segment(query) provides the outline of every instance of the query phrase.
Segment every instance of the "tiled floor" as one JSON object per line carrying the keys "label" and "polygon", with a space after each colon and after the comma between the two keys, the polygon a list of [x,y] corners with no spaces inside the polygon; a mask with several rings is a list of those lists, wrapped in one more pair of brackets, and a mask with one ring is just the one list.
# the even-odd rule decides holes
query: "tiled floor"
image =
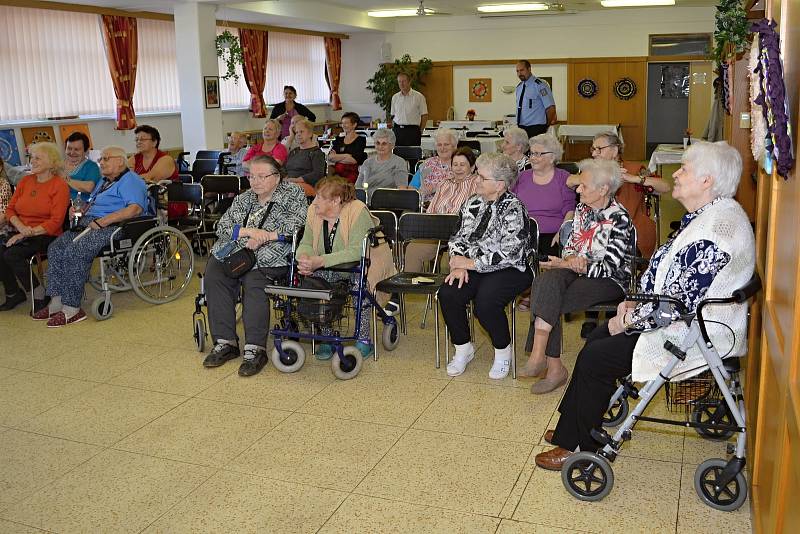
{"label": "tiled floor", "polygon": [[[270,366],[255,378],[239,378],[235,361],[215,370],[204,369],[191,337],[194,286],[176,302],[154,308],[129,294],[115,296],[115,316],[102,324],[92,320],[54,331],[30,320],[22,308],[0,315],[0,532],[265,532],[384,533],[479,532],[508,534],[582,532],[750,532],[749,503],[735,513],[721,513],[702,505],[693,488],[694,467],[707,458],[725,456],[724,444],[702,440],[692,431],[641,424],[613,467],[617,481],[611,494],[599,503],[578,502],[564,490],[559,474],[534,468],[533,456],[546,448],[541,435],[555,424],[560,392],[536,398],[527,391],[531,380],[489,380],[490,348],[483,333],[478,333],[479,354],[463,376],[453,379],[433,366],[433,331],[419,329],[420,301],[410,302],[409,334],[394,353],[382,352],[379,362],[366,361],[360,375],[351,381],[336,381],[328,365],[311,359],[296,375],[282,375]],[[571,367],[580,346],[578,321],[568,323],[565,362]],[[519,313],[519,343],[523,344],[528,316]],[[651,413],[666,413],[662,399],[651,407]]]}

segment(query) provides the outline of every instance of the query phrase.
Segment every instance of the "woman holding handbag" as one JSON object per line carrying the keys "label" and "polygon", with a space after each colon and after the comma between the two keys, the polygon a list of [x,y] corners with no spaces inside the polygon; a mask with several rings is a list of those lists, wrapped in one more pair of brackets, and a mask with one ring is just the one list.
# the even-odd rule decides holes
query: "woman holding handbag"
{"label": "woman holding handbag", "polygon": [[215,345],[204,361],[204,367],[217,367],[241,355],[236,330],[236,315],[235,310],[238,294],[242,295],[242,317],[245,334],[244,357],[239,369],[239,376],[251,376],[261,371],[267,361],[266,345],[269,325],[269,301],[264,292],[265,286],[286,275],[291,244],[281,237],[290,235],[305,222],[307,207],[305,195],[300,187],[285,180],[285,170],[272,156],[258,155],[250,159],[250,177],[251,189],[235,197],[231,206],[219,221],[216,232],[218,237],[207,265],[205,276],[205,287],[208,303],[211,335]]}

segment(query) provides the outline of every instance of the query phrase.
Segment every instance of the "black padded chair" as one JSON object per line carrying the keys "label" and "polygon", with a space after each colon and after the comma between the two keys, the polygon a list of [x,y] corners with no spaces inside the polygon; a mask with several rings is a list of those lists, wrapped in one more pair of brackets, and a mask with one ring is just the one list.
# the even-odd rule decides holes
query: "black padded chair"
{"label": "black padded chair", "polygon": [[356,199],[366,204],[368,204],[367,196],[367,192],[363,189],[355,189]]}
{"label": "black padded chair", "polygon": [[198,150],[195,156],[195,159],[209,159],[218,160],[223,151],[217,150]]}
{"label": "black padded chair", "polygon": [[380,224],[383,228],[383,234],[389,243],[392,250],[393,258],[396,268],[400,269],[399,233],[397,215],[392,211],[388,210],[370,210],[370,213],[380,221]]}
{"label": "black padded chair", "polygon": [[457,146],[458,148],[465,147],[469,147],[475,154],[477,158],[481,153],[481,145],[480,141],[472,139],[463,139],[458,141]]}
{"label": "black padded chair", "polygon": [[215,157],[215,159],[195,159],[192,165],[191,173],[194,179],[193,182],[198,182],[206,175],[215,174],[217,169],[218,161]]}
{"label": "black padded chair", "polygon": [[571,174],[579,174],[579,169],[577,163],[573,162],[560,162],[556,164],[556,167],[565,170]]}
{"label": "black padded chair", "polygon": [[419,146],[395,146],[392,152],[406,161],[409,169],[409,183],[413,175],[410,169],[416,169],[417,165],[423,158],[423,149]]}
{"label": "black padded chair", "polygon": [[419,192],[415,189],[377,188],[372,192],[370,202],[370,207],[377,210],[386,209],[394,211],[399,216],[406,212],[421,212],[421,201]]}

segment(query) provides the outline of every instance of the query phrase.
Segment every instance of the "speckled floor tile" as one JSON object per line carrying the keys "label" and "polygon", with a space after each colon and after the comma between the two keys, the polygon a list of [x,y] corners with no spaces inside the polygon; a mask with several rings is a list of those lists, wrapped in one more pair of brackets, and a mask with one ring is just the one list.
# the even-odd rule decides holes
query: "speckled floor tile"
{"label": "speckled floor tile", "polygon": [[[91,335],[99,339],[114,339],[116,343],[123,344],[134,343],[152,346],[155,351],[162,352],[168,348],[180,350],[192,350],[194,346],[191,322],[191,310],[178,314],[169,313],[167,309],[149,305],[150,311],[143,313],[131,313],[126,311],[121,304],[115,302],[115,315],[112,319],[102,322],[95,322]],[[168,335],[160,335],[154,336],[154,326],[166,323],[174,323],[177,327]]]}
{"label": "speckled floor tile", "polygon": [[259,533],[270,532],[286,534],[316,532],[346,497],[346,493],[261,478],[255,476],[221,470],[146,530],[148,534],[161,533],[177,534],[182,533]]}
{"label": "speckled floor tile", "polygon": [[3,514],[9,519],[56,532],[138,532],[155,520],[203,482],[213,473],[213,469],[119,451],[107,450],[75,469],[35,495],[7,509]]}
{"label": "speckled floor tile", "polygon": [[37,373],[21,372],[5,379],[0,386],[0,423],[10,426],[14,426],[95,387],[98,384],[75,379],[50,376]]}
{"label": "speckled floor tile", "polygon": [[100,447],[14,430],[0,433],[0,506],[0,510],[15,502],[20,501],[37,489],[46,486],[58,477],[84,462],[101,451]]}
{"label": "speckled floor tile", "polygon": [[198,397],[213,400],[221,400],[234,403],[275,409],[292,411],[298,408],[328,385],[336,380],[328,366],[306,365],[296,373],[288,374],[281,373],[268,364],[260,374],[245,378],[239,376],[235,372],[198,394]]}
{"label": "speckled floor tile", "polygon": [[366,373],[351,380],[334,382],[298,409],[299,412],[408,427],[446,386],[449,381],[432,379],[423,379],[380,373]]}
{"label": "speckled floor tile", "polygon": [[534,446],[531,451],[525,464],[515,483],[513,488],[510,494],[506,500],[498,517],[508,519],[512,518],[515,511],[535,469],[534,456],[539,453],[547,449],[548,447]]}
{"label": "speckled floor tile", "polygon": [[231,374],[236,374],[241,359],[234,360],[220,367],[211,369],[203,367],[201,355],[195,351],[171,349],[110,380],[109,383],[130,387],[187,396],[193,396]]}
{"label": "speckled floor tile", "polygon": [[152,347],[138,344],[109,344],[106,340],[88,339],[80,345],[65,347],[56,358],[50,359],[31,368],[31,371],[54,375],[100,382],[104,382],[137,366],[146,361],[158,356],[159,352],[154,351]]}
{"label": "speckled floor tile", "polygon": [[185,397],[102,384],[94,389],[70,400],[20,425],[22,429],[57,437],[88,443],[109,446],[185,401]]}
{"label": "speckled floor tile", "polygon": [[345,491],[351,491],[390,449],[404,430],[396,427],[296,413],[287,418],[246,451],[228,462],[226,469],[244,472],[286,481]]}
{"label": "speckled floor tile", "polygon": [[3,532],[5,534],[39,534],[47,531],[45,531],[32,527],[18,523],[13,522],[0,519],[0,532]]}
{"label": "speckled floor tile", "polygon": [[620,456],[613,466],[615,482],[611,493],[599,502],[583,502],[572,497],[563,486],[560,473],[536,468],[512,519],[538,524],[594,532],[625,531],[640,531],[645,524],[649,533],[673,533],[676,525],[681,464]]}
{"label": "speckled floor tile", "polygon": [[113,448],[165,458],[216,467],[220,467],[262,437],[290,413],[200,399],[191,399],[118,442]]}
{"label": "speckled floor tile", "polygon": [[409,430],[369,474],[353,493],[375,496],[460,511],[497,516],[511,492],[529,454],[530,446],[525,444],[425,431]]}
{"label": "speckled floor tile", "polygon": [[532,443],[537,442],[555,407],[557,399],[551,396],[537,398],[524,389],[518,388],[508,391],[504,387],[451,381],[414,424],[414,429],[424,429],[505,440]]}
{"label": "speckled floor tile", "polygon": [[473,533],[495,533],[499,519],[480,515],[462,513],[414,504],[358,495],[350,495],[322,528],[319,534],[350,534],[356,532],[371,532],[384,534]]}
{"label": "speckled floor tile", "polygon": [[[39,336],[39,332],[35,332],[27,328],[23,330],[16,330],[12,332],[0,333],[0,337],[3,341],[3,349],[0,353],[0,366],[21,370],[27,370],[41,363],[56,358],[63,348],[65,342],[78,345],[79,341],[75,336],[53,337],[52,330],[45,327],[42,330],[51,330],[50,335]],[[28,335],[21,335],[23,331]],[[34,326],[43,326],[38,324]],[[36,335],[36,338],[30,337]]]}
{"label": "speckled floor tile", "polygon": [[727,453],[727,444],[735,445],[738,434],[734,434],[728,441],[722,441],[710,440],[702,437],[693,429],[686,429],[685,434],[683,454],[683,464],[697,465],[711,458],[721,458],[726,459],[730,456]]}
{"label": "speckled floor tile", "polygon": [[694,487],[694,478],[697,465],[684,464],[682,470],[677,532],[679,534],[714,534],[718,533],[733,534],[748,534],[753,531],[751,522],[749,496],[738,510],[730,512],[715,510],[702,502]]}
{"label": "speckled floor tile", "polygon": [[497,534],[568,534],[580,532],[573,530],[561,528],[515,521],[507,519],[503,519],[497,531]]}

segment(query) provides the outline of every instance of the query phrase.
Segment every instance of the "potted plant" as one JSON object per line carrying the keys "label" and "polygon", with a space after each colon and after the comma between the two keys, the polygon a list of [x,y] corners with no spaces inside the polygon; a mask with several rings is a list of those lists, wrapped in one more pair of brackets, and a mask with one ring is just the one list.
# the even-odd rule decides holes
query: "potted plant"
{"label": "potted plant", "polygon": [[215,42],[217,56],[222,59],[226,63],[227,71],[221,78],[225,80],[232,78],[237,84],[240,76],[236,71],[236,65],[243,65],[243,54],[238,37],[232,34],[229,30],[225,30],[224,32],[216,37]]}
{"label": "potted plant", "polygon": [[374,94],[374,102],[385,111],[387,120],[390,114],[392,96],[400,90],[396,79],[398,73],[404,72],[410,76],[412,88],[419,90],[424,84],[421,80],[432,68],[432,61],[427,58],[422,58],[417,62],[412,62],[410,55],[406,54],[392,63],[384,63],[367,82],[366,88]]}

